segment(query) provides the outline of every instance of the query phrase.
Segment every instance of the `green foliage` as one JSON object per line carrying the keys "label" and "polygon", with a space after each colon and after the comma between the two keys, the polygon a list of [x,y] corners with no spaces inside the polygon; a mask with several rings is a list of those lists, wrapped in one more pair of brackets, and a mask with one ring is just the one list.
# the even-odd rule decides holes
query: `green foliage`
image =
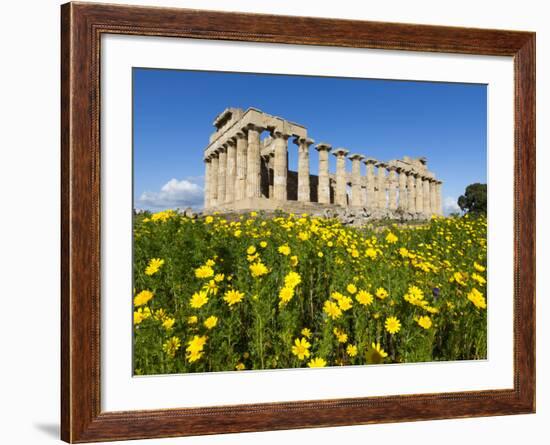
{"label": "green foliage", "polygon": [[487,214],[487,184],[474,183],[467,186],[464,195],[461,195],[458,199],[458,204],[463,212],[473,214]]}

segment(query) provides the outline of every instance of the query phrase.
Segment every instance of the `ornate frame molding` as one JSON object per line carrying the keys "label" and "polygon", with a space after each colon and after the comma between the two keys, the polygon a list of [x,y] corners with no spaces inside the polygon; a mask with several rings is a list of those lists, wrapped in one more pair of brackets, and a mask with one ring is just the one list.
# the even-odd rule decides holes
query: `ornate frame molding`
{"label": "ornate frame molding", "polygon": [[[330,19],[82,3],[69,3],[61,6],[61,168],[62,232],[61,255],[61,438],[69,443],[314,427],[527,413],[535,412],[535,33]],[[514,389],[503,390],[410,395],[241,405],[220,407],[118,412],[102,412],[100,408],[100,179],[100,38],[103,33],[365,48],[509,56],[514,58],[515,78],[514,341]]]}

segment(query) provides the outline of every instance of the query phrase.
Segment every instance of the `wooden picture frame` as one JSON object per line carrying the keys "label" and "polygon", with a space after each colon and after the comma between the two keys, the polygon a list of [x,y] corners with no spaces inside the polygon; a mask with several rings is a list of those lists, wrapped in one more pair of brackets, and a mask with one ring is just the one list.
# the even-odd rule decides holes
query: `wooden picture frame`
{"label": "wooden picture frame", "polygon": [[[524,32],[267,15],[84,3],[69,3],[61,6],[61,149],[61,222],[61,315],[61,438],[70,443],[315,427],[528,413],[535,412],[535,33]],[[125,412],[102,412],[100,402],[100,229],[100,38],[104,33],[345,47],[507,56],[514,57],[515,84],[514,277],[514,389],[324,400]]]}

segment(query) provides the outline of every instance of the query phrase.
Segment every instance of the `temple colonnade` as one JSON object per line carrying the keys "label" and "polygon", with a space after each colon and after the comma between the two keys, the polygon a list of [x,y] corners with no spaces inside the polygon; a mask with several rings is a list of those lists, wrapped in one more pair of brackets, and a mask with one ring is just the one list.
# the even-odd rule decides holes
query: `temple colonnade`
{"label": "temple colonnade", "polygon": [[[298,166],[297,171],[297,202],[360,208],[385,209],[429,216],[442,214],[442,183],[427,169],[425,158],[413,159],[406,157],[402,159],[385,162],[357,153],[350,154],[346,148],[333,148],[330,144],[320,143],[314,146],[314,141],[308,137],[304,127],[284,121],[280,124],[274,117],[263,114],[260,110],[252,109],[256,113],[262,113],[264,120],[247,118],[250,109],[245,113],[239,110],[229,109],[233,113],[240,112],[236,119],[225,110],[225,120],[218,117],[216,132],[204,154],[205,172],[205,209],[217,208],[226,209],[243,200],[267,199],[282,203],[288,200],[288,152],[291,148],[297,151]],[[313,145],[318,152],[317,176],[310,172],[310,151]],[[262,169],[266,165],[269,172],[269,188],[262,187]],[[332,175],[329,170],[329,154],[336,157],[336,172]],[[262,133],[269,132],[268,140],[262,140]],[[349,172],[346,167],[348,159],[352,164]],[[264,124],[274,122],[275,126]],[[229,119],[235,121],[227,125]]]}

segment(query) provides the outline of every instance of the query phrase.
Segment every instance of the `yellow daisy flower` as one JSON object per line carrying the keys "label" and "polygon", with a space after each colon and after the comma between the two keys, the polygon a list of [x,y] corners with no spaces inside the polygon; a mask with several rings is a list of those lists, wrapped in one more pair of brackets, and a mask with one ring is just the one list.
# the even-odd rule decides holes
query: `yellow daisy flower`
{"label": "yellow daisy flower", "polygon": [[229,290],[225,293],[223,298],[227,303],[230,307],[240,302],[241,302],[244,297],[244,293],[237,291],[239,290],[232,289],[230,290]]}
{"label": "yellow daisy flower", "polygon": [[154,295],[151,291],[147,290],[143,290],[138,294],[134,297],[134,306],[138,307],[139,306],[145,305],[148,301],[152,299]]}
{"label": "yellow daisy flower", "polygon": [[165,261],[162,259],[156,258],[154,258],[150,260],[148,265],[145,270],[145,274],[150,276],[156,273],[161,267],[164,263]]}
{"label": "yellow daisy flower", "polygon": [[326,361],[322,358],[312,358],[308,363],[308,367],[313,368],[327,367],[326,366]]}
{"label": "yellow daisy flower", "polygon": [[384,325],[387,332],[388,332],[392,335],[398,333],[401,328],[401,324],[399,320],[395,317],[394,316],[386,318],[385,325]]}
{"label": "yellow daisy flower", "polygon": [[193,294],[190,300],[190,303],[191,307],[196,309],[200,308],[205,305],[208,301],[209,299],[206,291],[200,291]]}
{"label": "yellow daisy flower", "polygon": [[383,362],[383,361],[388,355],[381,347],[380,343],[375,343],[373,342],[370,348],[367,350],[366,357],[367,362],[371,364],[379,364]]}
{"label": "yellow daisy flower", "polygon": [[353,357],[357,356],[358,351],[357,346],[350,344],[349,344],[346,349],[346,353],[351,357]]}
{"label": "yellow daisy flower", "polygon": [[217,325],[218,321],[218,317],[214,316],[209,316],[204,322],[204,326],[209,330],[213,328]]}
{"label": "yellow daisy flower", "polygon": [[296,355],[300,360],[302,360],[310,356],[310,352],[309,349],[311,345],[307,340],[307,339],[302,337],[301,339],[296,338],[291,350],[292,354]]}

